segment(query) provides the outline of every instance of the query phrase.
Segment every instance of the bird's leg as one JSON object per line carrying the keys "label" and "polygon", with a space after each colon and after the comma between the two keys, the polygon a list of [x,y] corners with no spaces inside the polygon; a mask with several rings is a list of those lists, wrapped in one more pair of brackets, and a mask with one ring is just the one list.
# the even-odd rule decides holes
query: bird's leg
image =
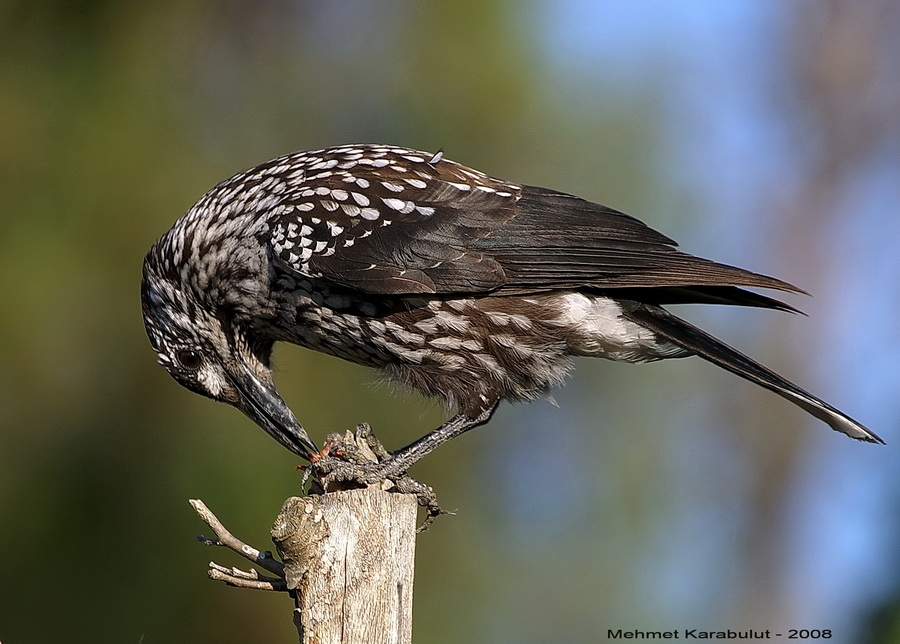
{"label": "bird's leg", "polygon": [[[307,472],[303,480],[314,471],[318,478],[309,492],[320,494],[331,488],[342,489],[349,483],[351,487],[363,484],[367,479],[373,467],[390,460],[391,456],[374,434],[367,423],[361,423],[357,428],[354,435],[347,431],[344,435],[330,434],[322,451],[306,468]],[[434,491],[431,487],[417,481],[404,472],[398,475],[375,478],[374,482],[389,480],[396,492],[403,494],[411,494],[416,497],[419,505],[426,510],[426,519],[416,532],[427,530],[436,517],[448,513],[439,506]]]}
{"label": "bird's leg", "polygon": [[495,402],[473,417],[462,413],[456,415],[439,427],[413,443],[393,453],[388,452],[374,435],[369,425],[364,423],[358,426],[355,436],[348,434],[343,438],[339,435],[330,435],[327,442],[332,446],[330,454],[321,456],[308,466],[307,472],[316,475],[323,492],[329,490],[336,482],[341,488],[348,484],[365,486],[389,480],[397,492],[415,494],[420,506],[426,509],[426,519],[418,531],[426,530],[438,515],[449,514],[441,509],[432,488],[417,481],[405,473],[413,464],[443,444],[469,430],[488,422],[499,403]]}
{"label": "bird's leg", "polygon": [[350,481],[365,485],[385,480],[399,481],[411,466],[446,442],[488,421],[498,406],[497,402],[474,416],[459,413],[439,427],[413,443],[393,453],[388,453],[374,436],[367,425],[360,425],[357,431],[357,440],[364,440],[372,450],[379,462],[362,462],[358,459],[342,460],[335,458],[320,458],[309,467],[326,483],[337,481]]}
{"label": "bird's leg", "polygon": [[489,408],[484,410],[474,418],[461,413],[454,416],[442,425],[406,447],[392,453],[389,459],[380,463],[371,473],[374,477],[371,482],[388,478],[393,478],[406,472],[411,466],[443,444],[464,433],[489,421],[499,403],[495,403]]}

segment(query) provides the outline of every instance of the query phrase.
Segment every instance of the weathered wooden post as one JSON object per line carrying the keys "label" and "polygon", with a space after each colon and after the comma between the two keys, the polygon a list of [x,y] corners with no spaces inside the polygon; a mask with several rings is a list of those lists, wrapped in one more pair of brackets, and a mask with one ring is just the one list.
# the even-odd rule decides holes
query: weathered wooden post
{"label": "weathered wooden post", "polygon": [[[282,560],[248,545],[230,533],[202,501],[192,499],[191,504],[200,517],[215,533],[215,538],[198,536],[203,543],[230,548],[273,576],[222,566],[213,562],[209,564],[209,576],[233,586],[290,593],[294,600],[293,620],[299,632],[301,644],[410,644],[412,633],[412,607],[417,509],[422,504],[428,513],[424,526],[442,512],[435,502],[432,490],[404,476],[399,479],[356,489],[340,490],[287,498],[270,532]],[[387,452],[373,439],[367,426],[361,426],[356,436],[335,437],[343,449],[370,463],[387,457]]]}
{"label": "weathered wooden post", "polygon": [[294,621],[303,644],[358,643],[375,644],[410,644],[412,635],[412,607],[417,501],[414,495],[393,493],[372,487],[304,497],[292,497],[286,501],[272,529],[272,536],[283,559],[286,584],[295,601]]}

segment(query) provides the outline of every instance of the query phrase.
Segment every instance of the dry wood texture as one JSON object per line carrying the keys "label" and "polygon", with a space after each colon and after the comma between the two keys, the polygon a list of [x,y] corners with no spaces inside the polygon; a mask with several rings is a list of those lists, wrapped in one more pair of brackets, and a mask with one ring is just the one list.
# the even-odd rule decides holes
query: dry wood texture
{"label": "dry wood texture", "polygon": [[285,579],[295,598],[294,620],[299,630],[302,644],[348,644],[356,642],[370,644],[410,644],[412,628],[412,603],[417,501],[413,495],[392,493],[370,488],[291,498],[286,501],[272,529],[272,535],[284,562]]}

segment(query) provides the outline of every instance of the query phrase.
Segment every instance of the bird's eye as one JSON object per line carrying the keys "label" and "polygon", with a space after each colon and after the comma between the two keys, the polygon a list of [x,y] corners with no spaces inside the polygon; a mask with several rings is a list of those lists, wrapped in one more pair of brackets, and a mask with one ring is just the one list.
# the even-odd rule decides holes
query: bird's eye
{"label": "bird's eye", "polygon": [[195,370],[200,367],[202,360],[200,354],[193,350],[182,350],[177,352],[176,357],[181,366],[189,370]]}

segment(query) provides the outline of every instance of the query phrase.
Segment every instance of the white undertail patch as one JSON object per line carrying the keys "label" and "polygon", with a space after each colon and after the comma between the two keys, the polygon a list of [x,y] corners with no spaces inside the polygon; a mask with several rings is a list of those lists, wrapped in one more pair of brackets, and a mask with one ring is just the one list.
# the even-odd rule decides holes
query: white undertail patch
{"label": "white undertail patch", "polygon": [[600,296],[591,296],[575,292],[570,292],[561,295],[558,301],[562,312],[555,324],[572,329],[569,341],[569,351],[576,355],[600,357],[612,360],[636,363],[689,355],[686,350],[665,340],[661,340],[651,331],[623,317],[621,306],[613,299]]}

